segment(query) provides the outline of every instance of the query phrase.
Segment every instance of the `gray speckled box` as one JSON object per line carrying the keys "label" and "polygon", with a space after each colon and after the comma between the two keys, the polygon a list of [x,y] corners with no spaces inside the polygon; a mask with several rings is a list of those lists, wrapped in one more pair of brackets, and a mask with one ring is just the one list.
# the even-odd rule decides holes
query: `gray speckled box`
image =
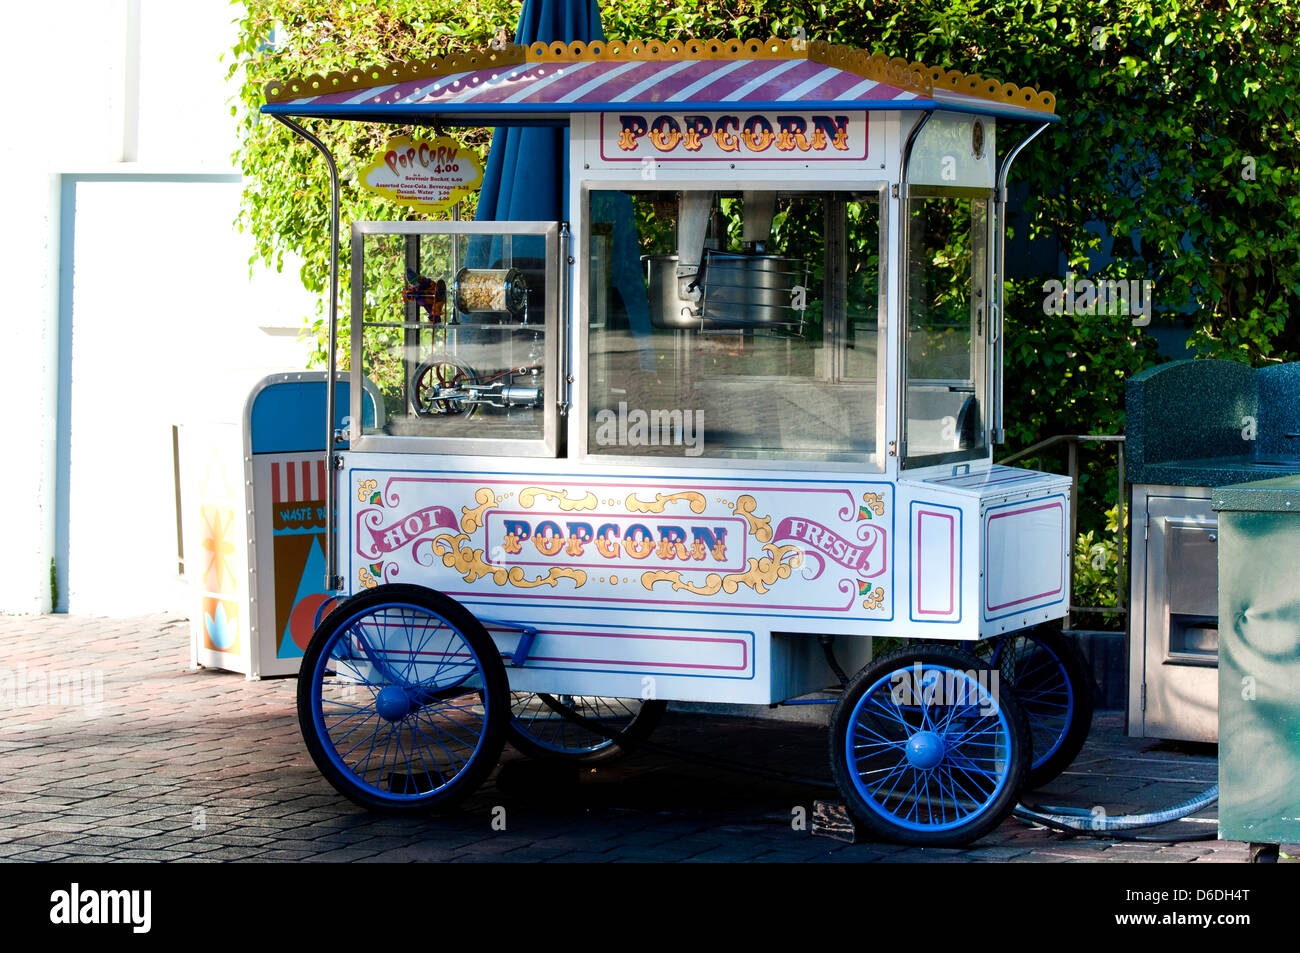
{"label": "gray speckled box", "polygon": [[1173,362],[1156,366],[1128,380],[1126,392],[1126,456],[1128,481],[1137,484],[1210,487],[1251,481],[1300,472],[1300,437],[1287,437],[1291,433],[1300,433],[1300,362],[1257,369],[1236,362],[1206,359]]}

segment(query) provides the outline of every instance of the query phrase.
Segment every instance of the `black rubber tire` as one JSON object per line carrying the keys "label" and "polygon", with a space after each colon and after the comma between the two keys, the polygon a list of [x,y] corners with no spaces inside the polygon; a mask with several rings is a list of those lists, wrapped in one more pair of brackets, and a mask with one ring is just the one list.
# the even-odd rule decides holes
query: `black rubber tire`
{"label": "black rubber tire", "polygon": [[[609,761],[622,757],[628,750],[612,739],[596,750],[557,750],[554,746],[548,747],[530,734],[525,724],[512,716],[507,723],[507,741],[520,752],[534,759],[586,764]],[[645,740],[659,724],[668,704],[660,700],[644,700],[636,714],[621,729],[620,734],[630,741]],[[515,692],[512,701],[512,710],[521,696],[534,694]],[[580,715],[591,718],[585,711],[574,709]],[[585,731],[581,725],[574,725],[578,731]],[[565,708],[558,699],[554,699],[555,704]]]}
{"label": "black rubber tire", "polygon": [[[1021,703],[1030,725],[1030,737],[1036,749],[1031,758],[1025,789],[1032,790],[1044,786],[1057,777],[1073,763],[1090,733],[1094,708],[1094,691],[1092,675],[1086,662],[1074,641],[1060,631],[1059,624],[1047,623],[1000,637],[1005,642],[1001,652],[1013,651],[1019,662],[1017,666],[999,665],[1005,683],[1010,678],[1012,691]],[[1060,672],[1069,683],[1072,710],[1064,731],[1054,728],[1048,739],[1044,739],[1042,725],[1036,723],[1035,692],[1041,692],[1043,679],[1052,678],[1050,673],[1041,674],[1044,656],[1056,662]],[[976,655],[988,658],[997,639],[989,639],[982,643]],[[1024,684],[1024,664],[1031,665],[1030,679],[1040,684]],[[1055,749],[1043,755],[1045,741],[1055,744]]]}
{"label": "black rubber tire", "polygon": [[831,769],[836,784],[845,799],[848,812],[861,828],[875,839],[917,846],[959,846],[978,839],[999,826],[1009,815],[1018,801],[1028,769],[1030,749],[1027,721],[1019,705],[1009,693],[993,691],[994,699],[1007,716],[1007,752],[1005,781],[1001,789],[987,806],[960,826],[942,830],[916,830],[891,821],[869,806],[855,785],[848,763],[846,744],[851,719],[861,697],[880,680],[899,670],[911,671],[913,664],[942,666],[964,672],[991,673],[991,669],[970,653],[954,646],[941,644],[920,644],[901,649],[872,661],[853,677],[835,707],[831,719],[829,736]]}
{"label": "black rubber tire", "polygon": [[[297,688],[297,705],[300,729],[313,761],[329,783],[344,796],[368,809],[389,813],[426,812],[450,808],[479,788],[499,762],[504,745],[509,714],[509,686],[498,648],[480,622],[458,602],[443,594],[419,585],[389,584],[367,590],[340,603],[326,616],[304,653]],[[482,673],[483,687],[466,693],[478,695],[485,708],[480,743],[463,768],[440,789],[406,803],[395,803],[378,795],[366,785],[358,782],[356,774],[340,768],[327,753],[316,728],[312,684],[320,657],[339,631],[364,616],[394,605],[408,606],[441,617],[457,631],[478,658]]]}

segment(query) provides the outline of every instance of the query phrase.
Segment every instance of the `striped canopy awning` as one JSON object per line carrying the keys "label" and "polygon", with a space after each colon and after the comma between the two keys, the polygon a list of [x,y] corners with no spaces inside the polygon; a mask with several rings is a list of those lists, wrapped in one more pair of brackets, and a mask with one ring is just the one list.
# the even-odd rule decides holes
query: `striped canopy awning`
{"label": "striped canopy awning", "polygon": [[1053,94],[823,43],[773,39],[766,41],[545,43],[452,55],[436,59],[269,83],[266,88],[267,102],[261,111],[274,115],[421,124],[486,125],[538,122],[563,124],[572,113],[648,109],[713,112],[742,108],[758,111],[778,109],[942,109],[1034,121],[1055,121]]}

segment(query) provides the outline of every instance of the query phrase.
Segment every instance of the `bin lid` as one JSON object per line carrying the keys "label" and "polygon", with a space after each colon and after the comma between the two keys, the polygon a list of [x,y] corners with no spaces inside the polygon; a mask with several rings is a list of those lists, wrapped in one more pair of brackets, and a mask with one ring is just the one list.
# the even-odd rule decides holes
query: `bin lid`
{"label": "bin lid", "polygon": [[771,40],[560,42],[508,46],[501,50],[479,50],[385,66],[272,81],[265,87],[266,103],[260,111],[271,115],[417,124],[437,121],[447,125],[566,124],[573,113],[642,109],[715,111],[741,108],[756,111],[794,108],[947,110],[1038,122],[1055,122],[1055,97],[1048,92],[818,41]]}
{"label": "bin lid", "polygon": [[1291,475],[1253,482],[1214,488],[1212,492],[1212,506],[1215,511],[1264,512],[1294,512],[1300,515],[1300,475]]}

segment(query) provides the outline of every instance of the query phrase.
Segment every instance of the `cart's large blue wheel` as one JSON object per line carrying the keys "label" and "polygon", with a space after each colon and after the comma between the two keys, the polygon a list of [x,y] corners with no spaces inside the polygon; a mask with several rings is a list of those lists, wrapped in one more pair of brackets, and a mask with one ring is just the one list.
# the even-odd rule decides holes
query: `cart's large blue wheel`
{"label": "cart's large blue wheel", "polygon": [[836,706],[831,723],[831,762],[835,780],[855,821],[879,838],[909,844],[954,846],[982,837],[1005,819],[1016,803],[1028,767],[1029,747],[1025,717],[1010,692],[1001,692],[996,672],[964,650],[940,645],[926,645],[904,649],[869,663],[851,682]]}
{"label": "cart's large blue wheel", "polygon": [[616,758],[626,750],[616,740],[566,716],[573,713],[631,742],[645,739],[658,724],[666,707],[663,701],[516,692],[512,694],[511,713],[507,734],[510,745],[531,757],[588,763]]}
{"label": "cart's large blue wheel", "polygon": [[340,793],[371,809],[400,811],[446,808],[474,791],[497,763],[503,746],[509,706],[509,686],[498,650],[480,623],[457,602],[435,591],[412,585],[384,585],[348,599],[329,613],[307,647],[299,674],[298,716],[307,748],[320,771]]}
{"label": "cart's large blue wheel", "polygon": [[1094,704],[1092,680],[1087,664],[1073,642],[1052,627],[1040,626],[981,642],[975,654],[999,669],[1004,684],[1010,685],[1028,720],[1033,749],[1025,788],[1034,790],[1053,780],[1073,762],[1090,732]]}

